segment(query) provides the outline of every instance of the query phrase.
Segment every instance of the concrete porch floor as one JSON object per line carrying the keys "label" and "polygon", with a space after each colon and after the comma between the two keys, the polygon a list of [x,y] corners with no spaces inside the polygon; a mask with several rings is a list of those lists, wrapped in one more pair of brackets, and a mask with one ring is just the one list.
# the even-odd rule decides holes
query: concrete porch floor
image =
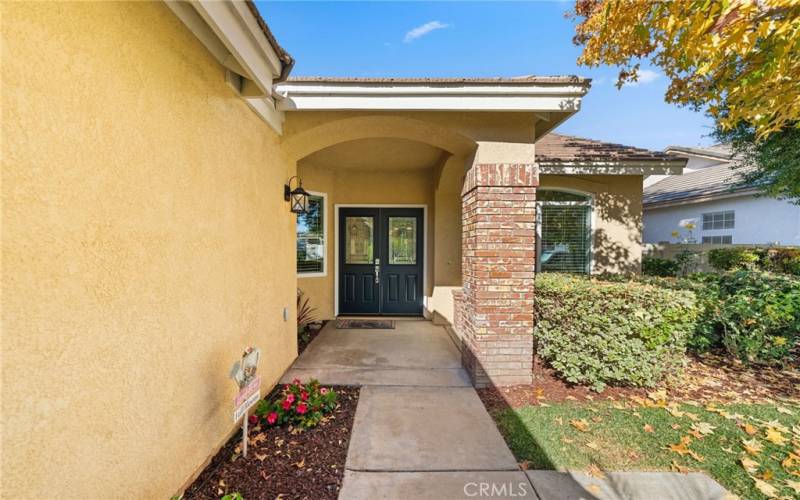
{"label": "concrete porch floor", "polygon": [[[653,498],[720,499],[725,498],[725,489],[703,474],[637,473],[610,474],[606,480],[596,480],[585,475],[551,471],[522,471],[479,398],[461,364],[459,352],[444,329],[424,320],[396,320],[396,329],[376,330],[336,329],[335,322],[329,322],[283,377],[282,382],[315,378],[325,385],[356,385],[362,387],[346,461],[345,474],[339,498],[348,500],[397,499],[461,499],[490,496],[494,498],[524,498],[546,500],[577,499],[649,499]],[[595,497],[589,490],[599,491]]]}
{"label": "concrete porch floor", "polygon": [[395,320],[396,329],[337,329],[334,321],[328,322],[318,336],[298,358],[280,381],[285,383],[297,378],[304,380],[314,377],[324,384],[335,385],[422,386],[447,387],[472,387],[468,376],[461,364],[460,353],[443,328],[434,325],[427,320]]}

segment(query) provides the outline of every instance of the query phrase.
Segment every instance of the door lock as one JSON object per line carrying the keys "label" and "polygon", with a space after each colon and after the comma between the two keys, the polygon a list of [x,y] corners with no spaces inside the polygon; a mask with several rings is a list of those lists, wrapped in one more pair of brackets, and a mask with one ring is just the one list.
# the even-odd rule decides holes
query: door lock
{"label": "door lock", "polygon": [[375,283],[378,284],[380,283],[380,261],[377,257],[375,260],[374,275],[375,273]]}

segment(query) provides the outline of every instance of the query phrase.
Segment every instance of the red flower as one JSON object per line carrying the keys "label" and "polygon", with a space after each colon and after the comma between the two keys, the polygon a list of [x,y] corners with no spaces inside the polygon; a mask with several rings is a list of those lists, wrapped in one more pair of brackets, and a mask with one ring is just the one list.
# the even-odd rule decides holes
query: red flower
{"label": "red flower", "polygon": [[307,401],[309,396],[309,393],[305,391],[302,391],[301,394],[301,400],[303,401]]}
{"label": "red flower", "polygon": [[267,422],[271,425],[275,424],[278,418],[278,414],[274,411],[270,413],[267,418]]}
{"label": "red flower", "polygon": [[283,410],[289,410],[291,406],[292,402],[293,401],[290,401],[288,397],[281,403]]}
{"label": "red flower", "polygon": [[291,393],[286,396],[286,402],[287,400],[290,404],[294,402],[295,401],[295,397],[294,394]]}
{"label": "red flower", "polygon": [[302,415],[306,413],[308,409],[308,407],[306,403],[299,403],[296,408],[297,413]]}
{"label": "red flower", "polygon": [[297,385],[301,385],[301,383],[300,379],[296,378],[292,381],[292,384]]}
{"label": "red flower", "polygon": [[320,394],[322,395],[326,395],[328,393],[328,389],[323,387],[323,388],[320,389]]}
{"label": "red flower", "polygon": [[256,425],[258,422],[258,417],[255,415],[250,415],[248,420],[251,425]]}

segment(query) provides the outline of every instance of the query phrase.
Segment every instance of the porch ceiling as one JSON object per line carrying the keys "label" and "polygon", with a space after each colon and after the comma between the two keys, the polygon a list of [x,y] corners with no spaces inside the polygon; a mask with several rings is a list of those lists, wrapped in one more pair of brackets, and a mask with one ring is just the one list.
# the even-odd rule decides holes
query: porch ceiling
{"label": "porch ceiling", "polygon": [[318,151],[308,156],[299,162],[300,165],[307,164],[329,168],[378,171],[395,170],[419,170],[432,168],[438,164],[444,151],[434,146],[413,140],[392,138],[369,138],[364,139],[342,142]]}

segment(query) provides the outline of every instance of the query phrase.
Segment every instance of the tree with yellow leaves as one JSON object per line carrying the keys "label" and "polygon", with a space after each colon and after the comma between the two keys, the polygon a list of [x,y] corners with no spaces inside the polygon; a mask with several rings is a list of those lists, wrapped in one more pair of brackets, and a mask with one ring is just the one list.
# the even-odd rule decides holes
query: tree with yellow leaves
{"label": "tree with yellow leaves", "polygon": [[[584,47],[578,63],[590,66],[605,64],[620,67],[618,87],[638,79],[640,64],[645,60],[661,69],[670,81],[665,101],[706,111],[716,121],[718,138],[733,142],[738,153],[747,153],[752,161],[766,160],[769,165],[758,163],[760,177],[748,179],[772,186],[770,195],[800,199],[800,160],[794,153],[800,152],[800,29],[800,0],[687,0],[665,1],[633,0],[576,0],[574,14],[578,21],[574,42]],[[780,161],[772,157],[774,152],[782,153]],[[784,160],[793,156],[795,160],[786,165]]]}

